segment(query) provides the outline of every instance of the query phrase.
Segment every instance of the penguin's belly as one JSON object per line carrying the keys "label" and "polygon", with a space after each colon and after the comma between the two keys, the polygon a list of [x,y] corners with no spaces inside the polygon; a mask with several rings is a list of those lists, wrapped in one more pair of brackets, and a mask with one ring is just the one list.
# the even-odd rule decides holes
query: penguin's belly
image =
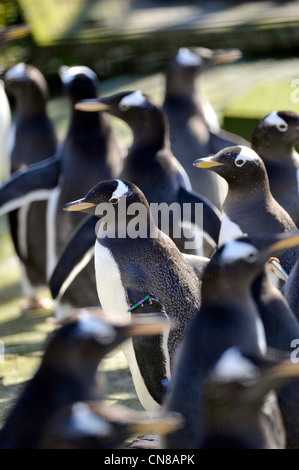
{"label": "penguin's belly", "polygon": [[[95,269],[97,290],[100,302],[104,311],[114,313],[123,316],[124,319],[130,319],[131,315],[128,311],[128,304],[125,289],[122,282],[119,268],[110,250],[96,241],[95,248]],[[122,344],[122,349],[129,365],[137,395],[143,407],[149,412],[155,411],[159,408],[159,404],[151,397],[146,387],[138,366],[131,338]]]}

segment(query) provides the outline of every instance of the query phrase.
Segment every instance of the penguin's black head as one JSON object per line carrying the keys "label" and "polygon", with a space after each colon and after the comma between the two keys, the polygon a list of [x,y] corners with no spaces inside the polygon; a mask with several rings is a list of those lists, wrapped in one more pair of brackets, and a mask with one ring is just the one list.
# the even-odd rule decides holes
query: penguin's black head
{"label": "penguin's black head", "polygon": [[134,91],[128,91],[122,92],[103,98],[91,100],[84,100],[81,102],[76,104],[76,109],[93,112],[98,111],[104,111],[125,121],[133,130],[136,129],[148,128],[164,125],[165,115],[161,108],[155,104],[151,97],[139,90]]}
{"label": "penguin's black head", "polygon": [[[62,369],[77,370],[78,374],[83,373],[84,369],[89,370],[93,370],[102,358],[120,344],[132,336],[152,335],[159,334],[169,326],[164,319],[157,315],[151,314],[135,315],[130,323],[119,323],[117,318],[108,323],[106,319],[102,316],[94,313],[90,313],[88,309],[80,309],[78,313],[62,321],[62,325],[55,330],[45,352],[43,363],[47,365],[53,364]],[[83,368],[80,372],[80,367]]]}
{"label": "penguin's black head", "polygon": [[30,102],[31,106],[26,106],[27,112],[30,112],[32,107],[35,111],[35,107],[44,107],[48,98],[48,86],[44,77],[40,71],[32,65],[21,62],[11,68],[5,73],[4,78],[5,89],[7,93],[15,98],[18,105],[22,107],[23,104]]}
{"label": "penguin's black head", "polygon": [[[64,206],[64,210],[69,212],[78,211],[85,212],[96,216],[101,219],[101,223],[97,228],[105,230],[105,236],[116,238],[115,231],[122,227],[122,230],[128,229],[122,237],[130,236],[129,227],[129,222],[138,215],[138,226],[141,231],[145,230],[144,235],[145,239],[148,235],[148,231],[156,226],[152,223],[152,218],[149,205],[143,193],[137,186],[130,182],[123,180],[115,179],[100,182],[89,191],[86,196],[78,200],[69,203]],[[136,231],[133,235],[133,226],[132,228],[132,238],[136,238]],[[100,236],[98,231],[96,236]]]}
{"label": "penguin's black head", "polygon": [[231,188],[236,187],[244,187],[244,185],[252,187],[259,182],[265,182],[267,179],[267,175],[265,166],[259,155],[250,148],[245,146],[232,146],[224,149],[212,156],[195,160],[193,165],[197,167],[212,170],[225,179]]}
{"label": "penguin's black head", "polygon": [[262,271],[268,259],[274,255],[278,255],[294,246],[299,245],[299,231],[286,233],[266,236],[254,236],[250,237],[246,236],[230,240],[217,250],[204,272],[202,289],[203,293],[203,297],[207,294],[208,297],[215,294],[215,286],[217,281],[218,288],[227,290],[236,289],[236,293],[241,281],[249,287],[252,283]]}
{"label": "penguin's black head", "polygon": [[214,65],[233,62],[239,59],[242,55],[238,49],[214,50],[202,47],[182,47],[171,62],[166,73],[166,85],[167,93],[176,95],[185,94],[193,90],[196,78],[203,72]]}
{"label": "penguin's black head", "polygon": [[89,68],[85,66],[72,66],[74,67],[61,66],[59,69],[59,73],[66,92],[72,103],[74,104],[83,99],[89,99],[96,98],[98,94],[99,89],[99,85],[97,75]]}
{"label": "penguin's black head", "polygon": [[96,210],[98,206],[102,204],[109,204],[116,208],[122,200],[126,201],[126,208],[133,203],[144,203],[149,210],[149,206],[147,201],[141,190],[134,184],[125,180],[115,179],[113,180],[109,180],[103,181],[94,186],[83,198],[66,204],[63,209],[70,212],[75,211],[79,211],[84,212],[101,217],[100,212]]}
{"label": "penguin's black head", "polygon": [[246,353],[238,347],[234,346],[224,351],[218,359],[211,372],[205,384],[205,397],[207,414],[207,418],[212,428],[221,423],[226,425],[233,424],[238,424],[244,420],[251,420],[254,415],[252,413],[259,410],[263,402],[266,395],[272,388],[277,390],[291,380],[297,379],[299,374],[299,365],[291,362],[289,356],[279,351],[269,350],[266,356]]}
{"label": "penguin's black head", "polygon": [[295,143],[299,142],[299,114],[292,111],[274,111],[259,121],[254,130],[252,136],[252,148],[261,153],[261,155],[265,154],[271,158],[271,154],[275,158],[277,154],[280,159],[283,159],[284,154],[283,150],[289,150]]}

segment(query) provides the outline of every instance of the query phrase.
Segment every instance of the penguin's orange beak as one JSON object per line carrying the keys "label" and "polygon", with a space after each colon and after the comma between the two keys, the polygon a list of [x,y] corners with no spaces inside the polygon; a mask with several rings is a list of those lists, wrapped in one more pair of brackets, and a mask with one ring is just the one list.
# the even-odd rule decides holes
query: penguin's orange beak
{"label": "penguin's orange beak", "polygon": [[63,208],[64,211],[70,211],[68,212],[79,211],[84,212],[96,206],[96,204],[94,203],[86,202],[84,198],[77,200],[66,204]]}
{"label": "penguin's orange beak", "polygon": [[223,166],[223,163],[213,159],[213,157],[204,157],[206,158],[202,158],[195,160],[192,165],[198,168],[205,168],[207,169],[218,166]]}
{"label": "penguin's orange beak", "polygon": [[110,107],[107,103],[103,103],[100,99],[87,99],[79,102],[75,104],[75,109],[78,110],[87,112],[91,112],[104,111],[110,109]]}
{"label": "penguin's orange beak", "polygon": [[213,65],[223,64],[227,63],[231,63],[236,61],[242,57],[242,52],[238,49],[222,49],[218,50],[215,50],[213,55],[212,60]]}
{"label": "penguin's orange beak", "polygon": [[280,234],[281,235],[277,236],[277,240],[270,245],[266,250],[270,252],[268,253],[272,253],[288,249],[293,247],[299,245],[299,231],[295,231],[297,232],[292,232]]}

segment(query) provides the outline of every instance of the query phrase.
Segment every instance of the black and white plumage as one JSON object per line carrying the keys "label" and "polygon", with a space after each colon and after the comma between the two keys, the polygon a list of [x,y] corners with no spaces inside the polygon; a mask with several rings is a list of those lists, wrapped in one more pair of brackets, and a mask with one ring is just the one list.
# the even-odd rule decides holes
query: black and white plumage
{"label": "black and white plumage", "polygon": [[[94,313],[90,314],[87,310],[82,309],[75,315],[65,320],[52,334],[47,344],[40,366],[34,376],[25,386],[8,416],[3,427],[0,431],[0,449],[35,449],[45,445],[49,441],[63,436],[59,435],[60,428],[56,428],[57,435],[51,431],[51,422],[67,407],[72,407],[76,402],[102,401],[105,397],[105,389],[102,378],[98,376],[99,363],[107,354],[132,335],[155,334],[160,333],[167,326],[163,320],[156,316],[145,317],[141,319],[137,316],[130,322],[119,322],[117,318],[112,324]],[[123,439],[120,434],[118,444]],[[93,429],[89,428],[91,435]]]}
{"label": "black and white plumage", "polygon": [[259,155],[263,160],[268,174],[270,187],[272,195],[278,202],[290,215],[297,225],[299,222],[299,155],[294,146],[299,142],[299,114],[292,111],[273,111],[259,121],[254,130],[252,136],[252,147]]}
{"label": "black and white plumage", "polygon": [[[82,66],[64,67],[60,70],[61,78],[71,105],[71,116],[69,128],[66,136],[57,155],[46,160],[41,165],[33,165],[25,172],[19,172],[1,188],[0,195],[2,214],[22,205],[29,200],[44,198],[45,191],[49,199],[47,211],[47,273],[49,277],[54,268],[59,254],[75,228],[82,219],[82,214],[73,214],[65,219],[65,215],[62,209],[65,203],[71,199],[79,196],[84,187],[86,192],[91,186],[102,179],[117,175],[122,166],[123,153],[117,138],[106,119],[104,115],[85,113],[75,109],[74,104],[81,99],[96,97],[98,92],[98,80],[96,75],[91,69]],[[98,305],[97,295],[94,280],[93,264],[89,263],[82,274],[80,284],[75,283],[56,307],[57,318],[67,315],[73,307],[80,307]],[[18,192],[18,198],[13,197],[14,187]]]}
{"label": "black and white plumage", "polygon": [[199,445],[200,449],[284,449],[286,444],[286,438],[283,419],[279,409],[276,405],[276,399],[273,390],[279,392],[284,386],[298,377],[299,371],[298,366],[292,363],[288,358],[273,351],[265,357],[244,354],[236,347],[231,347],[222,354],[209,375],[204,385],[204,394],[206,425],[203,438]]}
{"label": "black and white plumage", "polygon": [[[212,156],[196,160],[194,166],[214,171],[225,179],[228,183],[229,189],[223,205],[223,214],[219,238],[219,247],[229,239],[236,238],[245,235],[268,235],[296,231],[297,227],[292,219],[282,206],[275,200],[271,193],[266,168],[261,158],[251,148],[242,146],[235,146],[226,148]],[[299,252],[299,247],[291,247],[280,255],[280,262],[285,271],[289,273],[298,258]]]}
{"label": "black and white plumage", "polygon": [[[178,222],[175,221],[173,232],[169,229],[169,235],[176,243],[181,252],[210,256],[215,250],[219,235],[220,214],[217,208],[208,200],[200,194],[192,191],[191,183],[184,168],[175,157],[170,148],[168,119],[164,111],[154,101],[151,97],[139,90],[123,92],[96,100],[86,100],[76,105],[77,109],[88,111],[101,111],[105,110],[112,115],[118,117],[128,124],[133,134],[133,142],[128,152],[120,178],[138,185],[146,197],[149,203],[165,203],[169,205],[177,202],[182,209],[185,204],[203,204],[203,227],[198,227],[200,240],[198,248],[190,249],[186,248],[185,241],[190,237],[189,233],[177,237],[175,233]],[[185,215],[179,225],[184,222],[195,223],[194,218],[187,220]],[[205,241],[203,247],[200,242],[203,236]],[[170,229],[173,224],[171,220]]]}
{"label": "black and white plumage", "polygon": [[213,50],[201,47],[182,47],[167,68],[166,73],[165,95],[163,104],[163,108],[167,115],[169,121],[171,149],[178,160],[182,163],[188,174],[193,189],[206,197],[220,209],[226,192],[226,184],[215,174],[206,174],[201,169],[197,172],[193,167],[194,155],[204,157],[231,145],[242,144],[248,144],[244,139],[221,129],[214,109],[198,87],[198,80],[205,71],[218,64],[233,62],[239,59],[242,55],[240,50],[234,49]]}
{"label": "black and white plumage", "polygon": [[[114,310],[125,317],[129,315],[128,308],[141,295],[148,295],[160,304],[159,312],[175,324],[162,336],[160,344],[155,343],[144,345],[137,353],[133,343],[124,344],[124,352],[129,364],[138,397],[145,409],[151,412],[158,408],[162,399],[161,390],[161,380],[170,378],[176,350],[185,333],[187,326],[200,305],[200,280],[185,256],[178,249],[172,240],[155,226],[147,200],[138,187],[124,180],[110,180],[98,184],[83,198],[65,205],[65,211],[82,211],[104,217],[99,211],[101,204],[110,204],[112,212],[108,219],[98,225],[95,246],[95,272],[99,299],[104,311]],[[126,212],[130,205],[140,203],[144,209],[140,223],[145,231],[143,236],[131,237],[127,230],[134,217]],[[163,367],[155,365],[146,369],[141,365],[146,363],[145,357],[161,357]],[[153,383],[157,383],[155,393],[151,389]],[[110,230],[113,226],[116,230],[115,237]],[[144,359],[138,359],[138,354],[142,354]],[[203,263],[208,264],[204,257]]]}
{"label": "black and white plumage", "polygon": [[[10,172],[25,171],[29,165],[42,161],[55,154],[57,147],[57,138],[54,126],[47,113],[47,105],[49,93],[47,82],[42,74],[36,67],[21,62],[7,71],[4,76],[5,90],[14,99],[16,107],[10,137],[9,160]],[[19,258],[22,276],[21,277],[24,294],[27,298],[27,308],[41,307],[45,305],[43,300],[39,299],[38,287],[46,285],[46,222],[47,200],[25,204],[19,209],[9,214],[9,221],[10,231],[16,252]]]}
{"label": "black and white plumage", "polygon": [[252,292],[252,284],[261,273],[268,258],[273,254],[281,251],[298,241],[298,231],[295,236],[291,234],[283,234],[276,236],[260,237],[260,244],[258,248],[250,243],[250,238],[245,238],[229,241],[219,248],[204,271],[201,290],[202,298],[201,307],[190,324],[186,333],[175,364],[175,371],[163,404],[164,409],[179,412],[184,417],[186,424],[185,428],[177,431],[166,439],[166,448],[196,448],[204,437],[205,425],[204,385],[207,378],[223,353],[231,347],[237,347],[243,354],[257,356],[264,355],[267,350],[265,328],[262,322],[260,313]]}

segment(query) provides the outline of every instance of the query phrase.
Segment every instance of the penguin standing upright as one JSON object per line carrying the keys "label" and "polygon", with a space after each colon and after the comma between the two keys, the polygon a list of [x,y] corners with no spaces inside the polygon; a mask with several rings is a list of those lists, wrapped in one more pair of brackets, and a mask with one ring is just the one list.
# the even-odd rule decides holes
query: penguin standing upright
{"label": "penguin standing upright", "polygon": [[[57,146],[57,139],[55,130],[46,110],[49,92],[47,83],[41,72],[34,66],[23,63],[19,63],[6,72],[4,77],[5,89],[9,95],[15,99],[16,109],[10,139],[10,168],[11,174],[18,170],[24,171],[29,165],[43,160],[55,154]],[[24,205],[23,207],[9,214],[10,231],[16,252],[19,258],[22,273],[21,278],[24,294],[27,298],[25,306],[29,309],[47,306],[46,300],[38,298],[38,286],[46,286],[46,220],[47,200]]]}
{"label": "penguin standing upright", "polygon": [[[144,195],[137,186],[124,180],[109,180],[98,184],[90,190],[84,198],[68,203],[65,207],[66,212],[81,211],[93,214],[102,219],[97,231],[97,238],[95,244],[95,270],[98,294],[104,312],[115,311],[125,318],[138,311],[136,299],[141,296],[140,303],[151,302],[153,299],[161,304],[159,313],[174,323],[173,327],[161,335],[158,345],[156,340],[148,343],[140,349],[130,342],[124,345],[123,350],[128,362],[138,397],[146,411],[153,412],[158,408],[163,398],[161,385],[161,381],[170,380],[176,350],[183,338],[186,328],[200,304],[200,280],[186,258],[167,235],[158,229],[153,220],[149,205]],[[138,209],[138,221],[134,218]],[[153,359],[149,362],[145,360],[149,357]]]}
{"label": "penguin standing upright", "polygon": [[198,78],[211,67],[218,64],[233,62],[241,58],[241,51],[236,49],[220,50],[212,50],[201,47],[193,47],[189,48],[180,48],[176,56],[170,63],[166,72],[166,87],[163,108],[167,115],[169,120],[171,149],[176,157],[182,164],[186,170],[191,182],[192,188],[206,197],[220,209],[225,195],[226,184],[215,174],[206,175],[202,170],[198,174],[193,167],[194,155],[202,157],[215,153],[227,146],[238,144],[246,144],[245,140],[240,137],[224,131],[220,129],[217,117],[211,105],[198,89]]}
{"label": "penguin standing upright", "polygon": [[[291,360],[293,352],[298,343],[299,333],[299,322],[287,301],[284,297],[281,291],[274,287],[267,277],[266,269],[255,279],[252,285],[252,294],[264,326],[267,344],[269,348],[283,351]],[[299,380],[295,380],[280,389],[278,393],[278,399],[284,423],[286,434],[286,446],[289,448],[298,448],[299,444],[299,440],[298,421],[299,417],[297,403],[297,399],[299,391]],[[289,246],[299,245],[299,232],[295,232],[294,235],[287,234],[269,237],[273,239],[272,251],[274,247],[278,254],[280,244],[284,249],[289,242]],[[266,242],[256,237],[245,237],[237,241],[247,241],[260,250]]]}
{"label": "penguin standing upright", "polygon": [[97,375],[99,364],[109,352],[133,335],[154,335],[163,331],[165,324],[162,319],[150,317],[139,320],[137,318],[126,324],[111,324],[97,316],[89,314],[86,310],[82,309],[54,331],[47,345],[40,365],[34,376],[25,386],[8,416],[3,427],[0,431],[0,449],[37,449],[50,438],[50,423],[61,410],[77,402],[102,401],[105,397],[105,390],[103,386],[103,381],[99,381]]}
{"label": "penguin standing upright", "polygon": [[[120,178],[138,185],[146,197],[149,203],[165,203],[169,206],[174,203],[179,203],[179,210],[184,209],[184,204],[191,204],[198,203],[203,204],[203,228],[204,234],[200,233],[199,246],[191,250],[187,248],[185,242],[190,236],[189,232],[185,235],[187,228],[183,222],[195,222],[191,220],[185,220],[186,216],[182,213],[182,221],[174,219],[174,223],[169,225],[174,229],[167,233],[176,243],[181,252],[209,256],[214,252],[217,245],[220,213],[214,205],[200,194],[193,192],[187,173],[173,154],[170,148],[168,122],[167,117],[161,108],[148,96],[138,90],[118,93],[114,95],[96,100],[86,100],[77,104],[75,108],[87,111],[104,110],[126,122],[130,127],[133,133],[133,142],[128,152]],[[176,229],[179,229],[179,238],[176,234]],[[206,241],[202,247],[202,237]],[[180,229],[183,223],[183,234]],[[202,226],[198,228],[202,231]]]}
{"label": "penguin standing upright", "polygon": [[[73,214],[68,218],[62,210],[64,204],[80,195],[84,187],[86,191],[93,185],[105,178],[117,175],[121,170],[123,159],[123,151],[105,116],[97,113],[87,113],[74,109],[75,102],[85,98],[96,98],[98,91],[98,80],[96,75],[89,67],[79,66],[60,68],[61,78],[71,105],[71,118],[69,128],[66,136],[57,155],[50,158],[39,164],[30,166],[27,171],[15,173],[10,180],[0,190],[2,213],[10,211],[21,206],[27,201],[43,198],[46,192],[50,193],[47,212],[47,273],[49,278],[56,263],[57,257],[75,228],[82,220],[82,214]],[[87,255],[86,267],[80,276],[56,306],[56,317],[61,317],[69,314],[71,308],[98,305],[98,300],[95,284],[93,263],[88,264],[88,259],[92,258],[93,252]]]}
{"label": "penguin standing upright", "polygon": [[296,224],[299,225],[299,156],[295,148],[295,144],[299,143],[299,114],[292,111],[273,111],[257,123],[252,135],[252,148],[263,160],[268,174],[271,192],[273,196],[277,201],[290,215]]}
{"label": "penguin standing upright", "polygon": [[[8,151],[9,135],[11,124],[11,112],[9,102],[5,90],[3,78],[2,76],[0,82],[0,164],[1,164],[0,168],[1,172],[0,175],[1,181],[9,176],[10,168]],[[19,25],[17,26],[2,28],[0,32],[0,51],[3,49],[12,41],[23,38],[29,34],[29,27],[26,25]]]}
{"label": "penguin standing upright", "polygon": [[[297,231],[297,227],[291,217],[273,197],[270,190],[269,181],[264,163],[257,153],[248,147],[241,146],[227,147],[213,156],[195,160],[194,166],[214,171],[228,182],[229,187],[227,195],[223,205],[223,215],[219,238],[219,245],[232,238],[237,238],[243,235],[268,235],[277,233]],[[299,257],[299,247],[293,247],[282,253],[280,257],[281,265],[288,274]]]}
{"label": "penguin standing upright", "polygon": [[[186,426],[166,439],[166,448],[197,448],[204,437],[206,421],[204,398],[204,385],[209,375],[224,352],[231,347],[237,347],[241,353],[258,357],[265,354],[267,350],[265,331],[251,291],[251,287],[253,282],[263,269],[268,258],[277,248],[276,239],[265,237],[262,249],[258,249],[245,239],[241,240],[230,240],[219,248],[204,271],[201,290],[202,300],[201,307],[190,324],[186,333],[176,361],[174,373],[163,404],[164,409],[179,412],[185,418]],[[290,244],[286,235],[284,246],[282,241],[279,246],[279,250],[283,249]]]}

